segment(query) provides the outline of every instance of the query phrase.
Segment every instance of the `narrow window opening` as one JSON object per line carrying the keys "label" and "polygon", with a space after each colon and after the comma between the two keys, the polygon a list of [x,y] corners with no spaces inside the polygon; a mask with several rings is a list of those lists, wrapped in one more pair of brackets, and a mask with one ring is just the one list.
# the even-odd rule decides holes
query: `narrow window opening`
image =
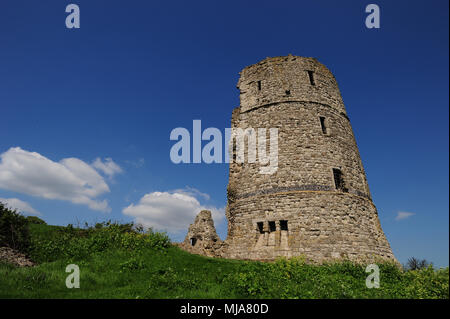
{"label": "narrow window opening", "polygon": [[274,221],[269,221],[269,228],[270,232],[272,232],[276,231],[276,225]]}
{"label": "narrow window opening", "polygon": [[286,220],[280,220],[280,229],[283,230],[287,231],[288,229],[288,221]]}
{"label": "narrow window opening", "polygon": [[311,85],[314,86],[315,86],[314,73],[314,71],[307,71],[308,73],[309,78],[310,82]]}
{"label": "narrow window opening", "polygon": [[342,173],[340,169],[337,169],[333,168],[333,173],[335,185],[336,189],[343,190],[344,190],[344,182]]}
{"label": "narrow window opening", "polygon": [[290,90],[286,90],[285,93],[286,95],[290,95],[291,94]]}
{"label": "narrow window opening", "polygon": [[320,117],[320,121],[323,134],[327,134],[327,128],[325,124],[325,117]]}
{"label": "narrow window opening", "polygon": [[258,91],[261,91],[261,81],[257,81]]}
{"label": "narrow window opening", "polygon": [[263,226],[263,222],[259,222],[258,221],[257,226],[259,233],[263,234],[264,233]]}
{"label": "narrow window opening", "polygon": [[195,246],[196,242],[197,242],[197,238],[192,238],[190,239],[191,241],[191,246]]}
{"label": "narrow window opening", "polygon": [[237,140],[235,144],[235,142],[231,142],[233,143],[232,148],[232,154],[233,162],[236,163],[237,155]]}

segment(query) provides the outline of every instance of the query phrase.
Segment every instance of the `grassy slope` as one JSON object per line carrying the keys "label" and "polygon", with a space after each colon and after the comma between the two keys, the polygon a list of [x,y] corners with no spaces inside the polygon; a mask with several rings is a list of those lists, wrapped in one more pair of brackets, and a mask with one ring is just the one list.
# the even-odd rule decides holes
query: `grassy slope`
{"label": "grassy slope", "polygon": [[[448,298],[448,269],[438,274],[431,270],[427,272],[401,272],[389,265],[381,265],[381,287],[377,289],[368,289],[365,285],[366,274],[363,267],[346,263],[323,266],[316,266],[295,262],[280,261],[276,263],[247,262],[241,261],[209,258],[190,254],[174,246],[161,250],[146,248],[136,251],[124,249],[108,249],[78,260],[64,258],[51,262],[45,262],[33,268],[18,268],[0,263],[0,298],[403,298],[437,297]],[[70,263],[76,263],[81,269],[80,289],[66,289],[65,282],[67,275],[64,268]],[[41,225],[31,225],[32,236],[45,240],[58,235],[58,230],[62,227]]]}

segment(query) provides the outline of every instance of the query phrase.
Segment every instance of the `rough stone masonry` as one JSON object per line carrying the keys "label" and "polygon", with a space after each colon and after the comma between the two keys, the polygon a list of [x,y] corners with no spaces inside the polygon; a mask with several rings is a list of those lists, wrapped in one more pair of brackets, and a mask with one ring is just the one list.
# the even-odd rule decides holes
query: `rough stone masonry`
{"label": "rough stone masonry", "polygon": [[228,230],[227,239],[223,241],[217,236],[210,212],[202,211],[191,226],[185,240],[180,246],[187,251],[208,256],[269,261],[281,257],[303,256],[310,262],[321,262],[342,259],[363,262],[390,260],[397,263],[381,227],[376,208],[372,201],[366,177],[352,129],[335,77],[327,68],[315,59],[289,55],[284,57],[269,58],[243,69],[238,82],[240,93],[240,106],[232,111],[232,128],[278,128],[278,170],[272,175],[259,174],[259,163],[230,163],[227,208]]}

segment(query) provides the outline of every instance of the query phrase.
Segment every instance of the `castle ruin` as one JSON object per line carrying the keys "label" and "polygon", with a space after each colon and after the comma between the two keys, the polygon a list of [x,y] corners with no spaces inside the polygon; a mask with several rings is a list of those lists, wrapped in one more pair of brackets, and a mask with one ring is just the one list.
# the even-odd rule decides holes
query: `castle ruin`
{"label": "castle ruin", "polygon": [[210,213],[202,211],[192,225],[181,247],[191,252],[216,257],[270,261],[280,257],[304,256],[310,262],[320,262],[342,259],[365,262],[377,260],[387,260],[396,261],[381,227],[376,208],[372,201],[366,177],[352,129],[335,77],[327,68],[315,59],[289,55],[285,57],[269,58],[243,69],[237,86],[240,91],[240,106],[233,110],[231,123],[233,128],[278,128],[278,170],[272,174],[260,174],[258,163],[230,163],[226,216],[228,220],[228,232],[226,241],[221,241],[216,234]]}

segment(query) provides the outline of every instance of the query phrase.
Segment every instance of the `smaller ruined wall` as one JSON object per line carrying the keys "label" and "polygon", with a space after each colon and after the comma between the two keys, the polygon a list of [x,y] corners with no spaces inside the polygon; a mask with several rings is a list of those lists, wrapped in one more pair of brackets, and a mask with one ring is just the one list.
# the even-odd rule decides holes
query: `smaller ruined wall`
{"label": "smaller ruined wall", "polygon": [[179,245],[182,249],[195,254],[199,254],[212,257],[220,257],[223,244],[216,232],[213,219],[209,210],[202,210],[196,217],[194,223],[190,225],[184,241]]}

